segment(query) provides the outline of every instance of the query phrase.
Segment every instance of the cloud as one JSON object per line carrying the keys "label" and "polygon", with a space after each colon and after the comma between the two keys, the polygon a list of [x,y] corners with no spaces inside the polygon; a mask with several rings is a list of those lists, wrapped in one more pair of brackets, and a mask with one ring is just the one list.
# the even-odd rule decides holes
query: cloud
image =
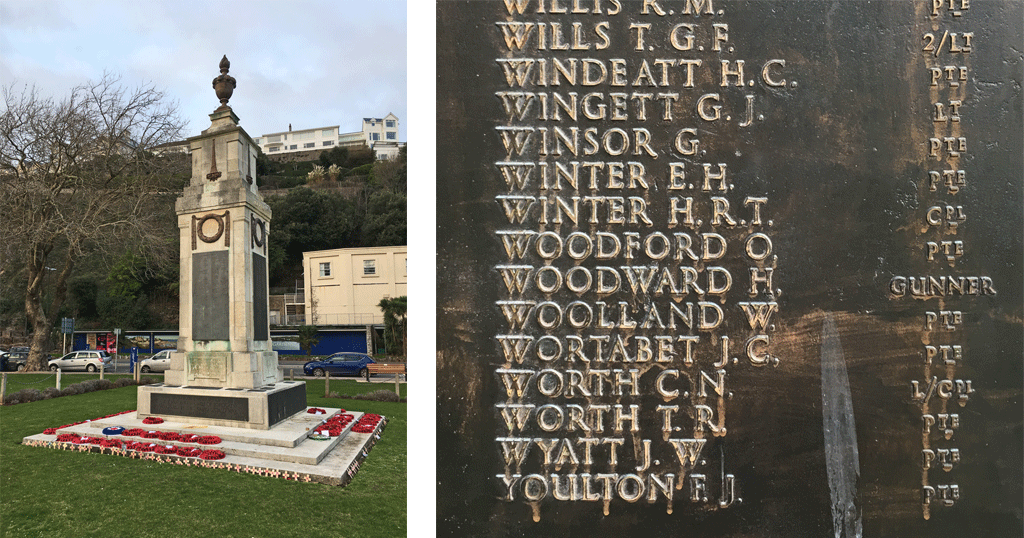
{"label": "cloud", "polygon": [[17,29],[22,32],[44,34],[69,30],[75,27],[73,22],[57,4],[32,0],[5,0],[0,6],[0,19],[4,32]]}
{"label": "cloud", "polygon": [[62,97],[72,85],[99,78],[105,70],[123,75],[126,86],[149,82],[180,102],[182,114],[189,122],[192,135],[209,126],[207,116],[218,104],[210,84],[225,53],[232,62],[231,73],[239,82],[230,104],[251,136],[285,130],[289,122],[297,129],[339,124],[343,132],[359,130],[361,118],[395,113],[400,119],[402,141],[406,108],[406,27],[404,1],[342,2],[225,0],[193,5],[161,0],[133,1],[62,2],[42,0],[4,0],[0,7],[0,74],[5,81],[16,78]]}

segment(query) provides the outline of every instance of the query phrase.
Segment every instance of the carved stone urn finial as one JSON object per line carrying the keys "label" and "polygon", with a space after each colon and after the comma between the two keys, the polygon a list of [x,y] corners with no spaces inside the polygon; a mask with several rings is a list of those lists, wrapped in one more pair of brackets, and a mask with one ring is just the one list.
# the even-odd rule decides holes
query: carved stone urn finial
{"label": "carved stone urn finial", "polygon": [[236,80],[228,74],[230,63],[225,54],[219,64],[221,74],[213,80],[213,87],[221,104],[221,108],[227,107],[227,101],[231,98],[233,91],[236,86]]}

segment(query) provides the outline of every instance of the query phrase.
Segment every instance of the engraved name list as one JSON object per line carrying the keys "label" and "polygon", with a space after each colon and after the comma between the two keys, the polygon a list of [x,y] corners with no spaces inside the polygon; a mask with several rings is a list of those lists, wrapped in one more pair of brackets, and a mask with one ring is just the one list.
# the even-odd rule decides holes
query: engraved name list
{"label": "engraved name list", "polygon": [[489,74],[502,82],[492,101],[504,121],[493,129],[505,152],[495,157],[489,176],[502,190],[493,200],[505,226],[494,234],[505,259],[492,269],[501,298],[494,306],[508,323],[493,337],[498,366],[492,370],[504,392],[492,408],[500,426],[493,443],[505,471],[494,478],[504,500],[532,502],[535,520],[540,518],[540,501],[603,502],[606,515],[613,499],[665,503],[669,514],[676,499],[720,510],[742,502],[742,486],[729,470],[727,445],[729,403],[738,389],[729,382],[731,373],[742,368],[770,377],[785,361],[771,352],[783,290],[775,284],[780,259],[775,252],[770,184],[778,178],[760,177],[744,156],[744,146],[759,126],[773,121],[771,102],[800,91],[785,58],[766,57],[730,28],[730,13],[712,0],[621,2],[617,0],[505,0],[492,29],[502,51]]}

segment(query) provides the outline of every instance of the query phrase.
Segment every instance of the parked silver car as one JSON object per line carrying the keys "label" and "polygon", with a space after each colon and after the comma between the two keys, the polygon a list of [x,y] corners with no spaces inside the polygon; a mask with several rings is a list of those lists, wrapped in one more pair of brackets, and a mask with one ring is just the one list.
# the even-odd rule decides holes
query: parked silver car
{"label": "parked silver car", "polygon": [[163,350],[149,358],[142,360],[140,364],[141,373],[158,372],[163,372],[169,369],[170,365],[170,354],[172,350]]}
{"label": "parked silver car", "polygon": [[59,358],[50,360],[47,365],[51,371],[62,370],[80,370],[92,372],[99,370],[102,364],[105,369],[109,369],[112,359],[110,355],[105,351],[101,350],[90,350],[88,351],[74,351]]}

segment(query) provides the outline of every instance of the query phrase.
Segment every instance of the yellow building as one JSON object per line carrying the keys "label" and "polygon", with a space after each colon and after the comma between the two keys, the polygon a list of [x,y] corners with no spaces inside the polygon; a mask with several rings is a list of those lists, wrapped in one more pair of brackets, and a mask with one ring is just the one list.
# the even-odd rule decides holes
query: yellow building
{"label": "yellow building", "polygon": [[306,324],[321,326],[368,325],[383,323],[383,314],[378,305],[381,299],[407,295],[407,246],[351,248],[306,252],[303,257]]}

